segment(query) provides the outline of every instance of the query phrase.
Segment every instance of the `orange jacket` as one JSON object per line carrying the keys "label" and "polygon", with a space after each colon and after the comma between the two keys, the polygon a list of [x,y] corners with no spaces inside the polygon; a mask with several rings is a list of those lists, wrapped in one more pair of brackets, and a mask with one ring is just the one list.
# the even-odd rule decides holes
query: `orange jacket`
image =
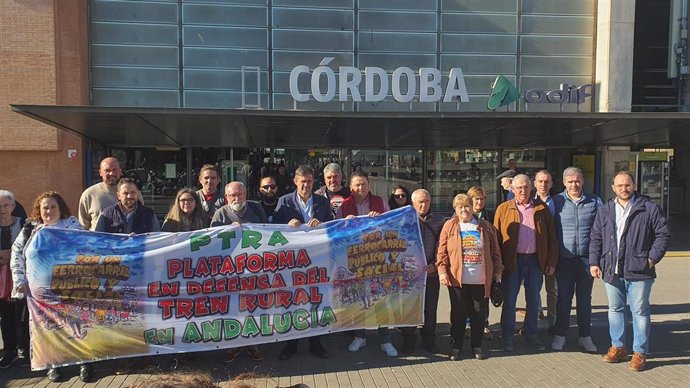
{"label": "orange jacket", "polygon": [[[462,255],[462,243],[459,231],[459,220],[457,215],[444,223],[439,239],[436,264],[439,274],[447,274],[452,287],[462,287],[463,260]],[[479,220],[478,228],[483,246],[483,250],[482,257],[486,276],[485,285],[485,297],[489,297],[493,280],[496,275],[502,275],[503,267],[498,243],[496,229],[487,221],[483,220]]]}
{"label": "orange jacket", "polygon": [[[511,199],[500,204],[496,211],[494,218],[494,225],[498,232],[498,239],[500,244],[503,261],[504,269],[506,273],[510,273],[516,269],[518,239],[520,216],[515,200]],[[534,203],[534,221],[536,237],[536,245],[538,260],[541,269],[544,273],[547,265],[555,269],[558,261],[558,244],[554,221],[547,204],[535,198]]]}

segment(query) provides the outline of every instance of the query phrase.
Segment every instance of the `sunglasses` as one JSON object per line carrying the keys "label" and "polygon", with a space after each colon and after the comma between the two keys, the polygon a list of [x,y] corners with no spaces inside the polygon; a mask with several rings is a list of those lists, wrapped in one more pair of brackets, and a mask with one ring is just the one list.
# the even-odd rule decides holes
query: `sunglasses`
{"label": "sunglasses", "polygon": [[273,190],[277,188],[277,185],[265,185],[260,187],[263,189],[266,190]]}
{"label": "sunglasses", "polygon": [[406,194],[394,194],[394,197],[398,199],[401,199],[406,198]]}

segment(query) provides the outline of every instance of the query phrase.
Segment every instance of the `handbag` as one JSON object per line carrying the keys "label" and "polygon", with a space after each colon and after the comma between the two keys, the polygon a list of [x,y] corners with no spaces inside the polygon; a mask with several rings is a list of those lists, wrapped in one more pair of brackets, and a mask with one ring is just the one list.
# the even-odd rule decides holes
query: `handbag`
{"label": "handbag", "polygon": [[491,303],[496,307],[500,307],[502,304],[504,299],[503,295],[502,286],[501,282],[496,282],[495,280],[492,284],[490,296]]}
{"label": "handbag", "polygon": [[12,277],[9,265],[5,264],[0,264],[0,300],[5,300],[10,301],[13,285]]}

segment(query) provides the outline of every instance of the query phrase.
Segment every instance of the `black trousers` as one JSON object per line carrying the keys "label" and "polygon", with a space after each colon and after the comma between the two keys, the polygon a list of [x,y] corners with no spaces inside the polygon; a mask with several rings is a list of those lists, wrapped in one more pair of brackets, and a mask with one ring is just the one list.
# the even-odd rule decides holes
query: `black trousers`
{"label": "black trousers", "polygon": [[481,347],[484,325],[484,321],[482,305],[484,300],[484,285],[463,284],[462,287],[448,287],[451,309],[450,316],[451,326],[452,348],[457,349],[461,349],[463,344],[466,321],[469,316],[471,327],[471,344],[472,348]]}
{"label": "black trousers", "polygon": [[[435,335],[437,323],[437,318],[438,302],[440,290],[440,284],[437,276],[427,276],[426,290],[424,304],[424,324],[421,329],[420,332],[423,344],[433,344],[435,341]],[[409,340],[413,341],[416,336],[416,327],[403,327],[401,330],[401,334]]]}
{"label": "black trousers", "polygon": [[0,328],[2,332],[2,338],[5,352],[16,351],[17,349],[17,345],[18,323],[16,319],[16,312],[15,314],[16,307],[14,301],[0,300],[0,319],[1,321]]}
{"label": "black trousers", "polygon": [[23,349],[28,352],[29,350],[30,337],[29,330],[29,322],[30,318],[26,299],[15,299],[13,301],[15,308],[15,319],[17,323],[17,329],[18,333],[17,342],[17,347]]}
{"label": "black trousers", "polygon": [[[321,339],[322,335],[317,336],[313,336],[308,338],[310,351],[316,351],[322,348]],[[290,353],[293,354],[297,352],[297,347],[299,339],[294,339],[292,340],[287,340],[282,352]]]}

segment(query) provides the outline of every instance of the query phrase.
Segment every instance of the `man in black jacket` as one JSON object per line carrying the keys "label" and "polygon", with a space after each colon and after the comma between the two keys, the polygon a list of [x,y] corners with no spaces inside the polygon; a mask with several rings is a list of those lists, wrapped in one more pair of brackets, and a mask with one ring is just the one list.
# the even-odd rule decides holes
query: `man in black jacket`
{"label": "man in black jacket", "polygon": [[[412,205],[417,212],[427,265],[426,269],[427,275],[426,290],[424,304],[424,324],[420,332],[422,339],[422,347],[433,354],[439,352],[435,339],[437,320],[437,311],[440,287],[437,269],[435,265],[439,236],[445,220],[442,216],[431,212],[431,197],[429,191],[422,189],[416,189],[411,196]],[[403,343],[402,353],[407,354],[413,353],[416,341],[416,327],[402,327]]]}
{"label": "man in black jacket", "polygon": [[137,199],[141,196],[133,178],[121,178],[117,185],[117,203],[104,209],[98,219],[95,230],[100,232],[130,234],[132,233],[139,234],[160,231],[160,225],[153,209],[145,206]]}
{"label": "man in black jacket", "polygon": [[[296,187],[296,191],[284,195],[278,200],[278,204],[273,217],[273,224],[288,224],[294,227],[299,227],[304,224],[312,228],[318,226],[320,223],[330,221],[334,219],[330,204],[327,198],[319,195],[312,194],[314,179],[314,171],[311,167],[304,165],[297,168],[293,181]],[[329,354],[321,343],[321,336],[311,336],[309,340],[310,352],[321,359],[329,358]],[[298,340],[288,340],[283,348],[279,357],[282,361],[292,357],[297,351]]]}
{"label": "man in black jacket", "polygon": [[670,235],[666,218],[661,208],[647,197],[637,194],[633,176],[628,171],[620,171],[614,176],[612,188],[616,196],[598,209],[591,233],[589,251],[589,264],[592,277],[604,279],[609,304],[608,315],[611,346],[603,358],[604,362],[613,363],[627,360],[625,345],[626,332],[625,308],[627,303],[632,313],[633,331],[633,356],[628,367],[635,372],[646,369],[646,355],[649,349],[649,336],[651,324],[649,299],[652,285],[656,276],[655,267],[661,260],[665,254]]}

